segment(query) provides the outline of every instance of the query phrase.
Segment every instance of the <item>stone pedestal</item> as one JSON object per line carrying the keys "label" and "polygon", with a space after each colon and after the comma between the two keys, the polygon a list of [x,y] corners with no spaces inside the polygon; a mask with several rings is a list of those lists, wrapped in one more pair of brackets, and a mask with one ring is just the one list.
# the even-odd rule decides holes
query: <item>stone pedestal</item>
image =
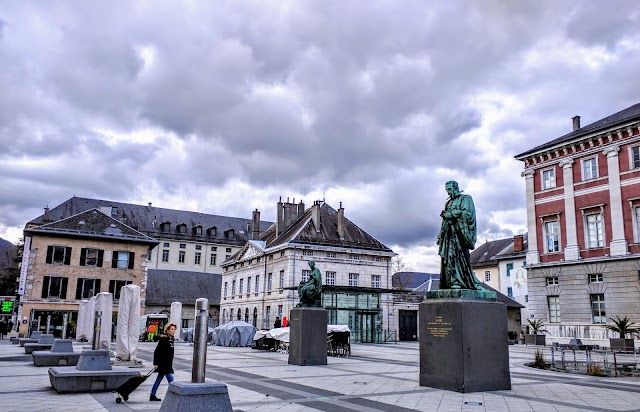
{"label": "stone pedestal", "polygon": [[139,377],[141,372],[123,367],[112,367],[110,361],[108,350],[84,350],[75,367],[71,366],[50,367],[49,372],[50,382],[54,390],[59,393],[82,392],[110,391],[114,390],[134,376]]}
{"label": "stone pedestal", "polygon": [[289,353],[288,364],[303,366],[314,365],[327,365],[327,311],[323,308],[295,308],[290,311],[290,334]]}
{"label": "stone pedestal", "polygon": [[420,385],[465,393],[482,391],[511,390],[509,364],[506,305],[495,300],[495,292],[464,290],[443,290],[428,293],[426,298],[419,308]]}
{"label": "stone pedestal", "polygon": [[227,387],[224,383],[217,382],[191,383],[174,381],[170,383],[168,390],[161,405],[160,412],[183,412],[200,411],[223,412],[232,412],[232,409]]}

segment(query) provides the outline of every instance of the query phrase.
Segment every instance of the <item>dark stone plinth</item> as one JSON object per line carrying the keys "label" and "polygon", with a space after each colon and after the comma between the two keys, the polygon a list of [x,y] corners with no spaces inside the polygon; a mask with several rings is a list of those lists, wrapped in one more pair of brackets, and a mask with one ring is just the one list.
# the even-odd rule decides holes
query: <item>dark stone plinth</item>
{"label": "dark stone plinth", "polygon": [[88,392],[113,391],[132,377],[136,376],[140,376],[140,372],[126,367],[116,367],[111,370],[97,371],[81,371],[72,366],[49,367],[50,382],[53,388],[57,393]]}
{"label": "dark stone plinth", "polygon": [[23,338],[19,339],[19,344],[22,348],[23,347],[28,343],[37,343],[38,341],[38,339],[26,338]]}
{"label": "dark stone plinth", "polygon": [[497,301],[497,295],[495,291],[485,290],[452,289],[444,289],[440,290],[428,291],[425,296],[425,299],[436,299],[459,298],[473,299]]}
{"label": "dark stone plinth", "polygon": [[72,340],[68,339],[57,339],[54,343],[52,349],[51,347],[51,352],[73,353],[74,351]]}
{"label": "dark stone plinth", "polygon": [[327,311],[323,308],[315,308],[308,307],[304,308],[295,308],[290,311],[290,338],[288,364],[303,366],[316,365],[327,365]]}
{"label": "dark stone plinth", "polygon": [[109,356],[109,351],[102,349],[104,350],[83,350],[82,355],[79,360],[76,369],[80,371],[102,371],[111,370],[112,368]]}
{"label": "dark stone plinth", "polygon": [[72,341],[68,339],[58,339],[54,344],[50,351],[34,351],[32,354],[33,361],[35,366],[76,366],[82,353],[74,353]]}
{"label": "dark stone plinth", "polygon": [[81,355],[80,353],[68,352],[56,352],[56,353],[49,351],[35,351],[32,353],[32,357],[34,365],[38,367],[43,366],[76,366],[78,362]]}
{"label": "dark stone plinth", "polygon": [[109,358],[109,352],[106,350],[84,350],[81,355],[77,363],[76,367],[70,366],[64,367],[62,366],[49,368],[49,375],[51,384],[54,390],[59,393],[78,392],[112,391],[134,376],[140,376],[139,371],[124,367],[112,367]]}
{"label": "dark stone plinth", "polygon": [[11,344],[14,345],[19,345],[20,342],[20,338],[18,337],[11,337],[10,340]]}
{"label": "dark stone plinth", "polygon": [[497,301],[460,298],[432,299],[424,300],[419,307],[420,385],[465,393],[482,391],[509,390],[511,386],[509,364],[506,305]]}
{"label": "dark stone plinth", "polygon": [[38,340],[43,334],[42,332],[38,331],[33,331],[29,337],[29,338]]}
{"label": "dark stone plinth", "polygon": [[38,339],[37,343],[25,343],[24,347],[25,349],[25,353],[30,354],[36,351],[50,350],[55,342],[55,337],[51,334],[42,334]]}
{"label": "dark stone plinth", "polygon": [[224,412],[232,412],[232,409],[227,387],[225,384],[216,381],[200,383],[192,383],[175,381],[170,384],[167,392],[163,400],[160,410],[162,412],[182,412],[201,411]]}

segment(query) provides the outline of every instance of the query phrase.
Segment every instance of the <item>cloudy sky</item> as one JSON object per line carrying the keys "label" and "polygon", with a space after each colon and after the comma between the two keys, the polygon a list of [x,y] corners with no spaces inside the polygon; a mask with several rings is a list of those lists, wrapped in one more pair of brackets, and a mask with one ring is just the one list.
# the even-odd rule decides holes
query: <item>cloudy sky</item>
{"label": "cloudy sky", "polygon": [[571,117],[581,115],[583,126],[640,101],[640,8],[635,1],[339,1],[69,1],[0,1],[0,237],[16,243],[26,222],[74,195],[249,218],[253,208],[261,209],[263,219],[275,220],[275,204],[280,196],[311,202],[323,198],[336,209],[342,201],[347,217],[404,257],[404,261],[416,270],[438,271],[438,260],[434,242],[440,223],[439,213],[445,200],[444,183],[453,178],[474,198],[478,216],[478,242],[526,232],[523,166],[512,156],[571,131]]}

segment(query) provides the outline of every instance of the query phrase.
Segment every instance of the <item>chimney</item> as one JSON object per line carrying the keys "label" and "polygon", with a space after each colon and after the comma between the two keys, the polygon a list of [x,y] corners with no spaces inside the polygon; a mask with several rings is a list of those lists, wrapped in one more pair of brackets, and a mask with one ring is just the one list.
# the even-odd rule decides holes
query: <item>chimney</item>
{"label": "chimney", "polygon": [[282,199],[280,196],[280,200],[277,202],[276,223],[276,238],[285,230],[284,223],[283,206]]}
{"label": "chimney", "polygon": [[514,252],[522,252],[524,247],[523,246],[523,235],[515,235],[513,240],[514,244]]}
{"label": "chimney", "polygon": [[312,219],[317,232],[320,232],[320,201],[315,201],[312,207]]}
{"label": "chimney", "polygon": [[152,204],[150,201],[148,204],[148,209],[150,212],[152,208]]}
{"label": "chimney", "polygon": [[572,118],[573,122],[573,131],[578,130],[580,127],[580,116],[575,116]]}
{"label": "chimney", "polygon": [[44,209],[43,222],[48,222],[52,221],[50,213],[50,210],[47,205]]}
{"label": "chimney", "polygon": [[251,233],[251,239],[253,240],[257,240],[259,239],[260,231],[260,213],[256,207],[255,212],[254,210],[252,214]]}
{"label": "chimney", "polygon": [[285,230],[289,227],[296,221],[297,217],[297,212],[295,204],[289,202],[289,198],[287,198],[287,202],[283,204],[284,211],[283,209],[284,228]]}
{"label": "chimney", "polygon": [[298,218],[302,217],[305,211],[305,205],[302,200],[301,200],[297,207],[298,209]]}
{"label": "chimney", "polygon": [[344,209],[342,206],[342,202],[340,202],[340,206],[338,210],[338,217],[337,228],[340,239],[340,240],[344,240],[345,236],[345,224]]}

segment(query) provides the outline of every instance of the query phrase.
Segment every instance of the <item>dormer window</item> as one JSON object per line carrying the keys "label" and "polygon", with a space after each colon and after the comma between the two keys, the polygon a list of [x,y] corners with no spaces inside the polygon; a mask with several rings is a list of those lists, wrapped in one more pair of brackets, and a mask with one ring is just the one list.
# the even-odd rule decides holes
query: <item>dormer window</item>
{"label": "dormer window", "polygon": [[232,229],[229,229],[225,230],[225,237],[228,238],[233,238],[235,235],[235,230],[231,228]]}
{"label": "dormer window", "polygon": [[170,222],[165,222],[161,224],[161,230],[164,232],[169,232],[170,230],[170,226],[171,226]]}
{"label": "dormer window", "polygon": [[183,223],[177,226],[177,229],[178,233],[182,234],[186,234],[187,230],[187,225]]}
{"label": "dormer window", "polygon": [[207,230],[209,237],[216,237],[217,235],[217,227],[215,226],[208,228]]}
{"label": "dormer window", "polygon": [[197,225],[194,229],[195,236],[196,235],[202,235],[202,227],[201,225]]}

